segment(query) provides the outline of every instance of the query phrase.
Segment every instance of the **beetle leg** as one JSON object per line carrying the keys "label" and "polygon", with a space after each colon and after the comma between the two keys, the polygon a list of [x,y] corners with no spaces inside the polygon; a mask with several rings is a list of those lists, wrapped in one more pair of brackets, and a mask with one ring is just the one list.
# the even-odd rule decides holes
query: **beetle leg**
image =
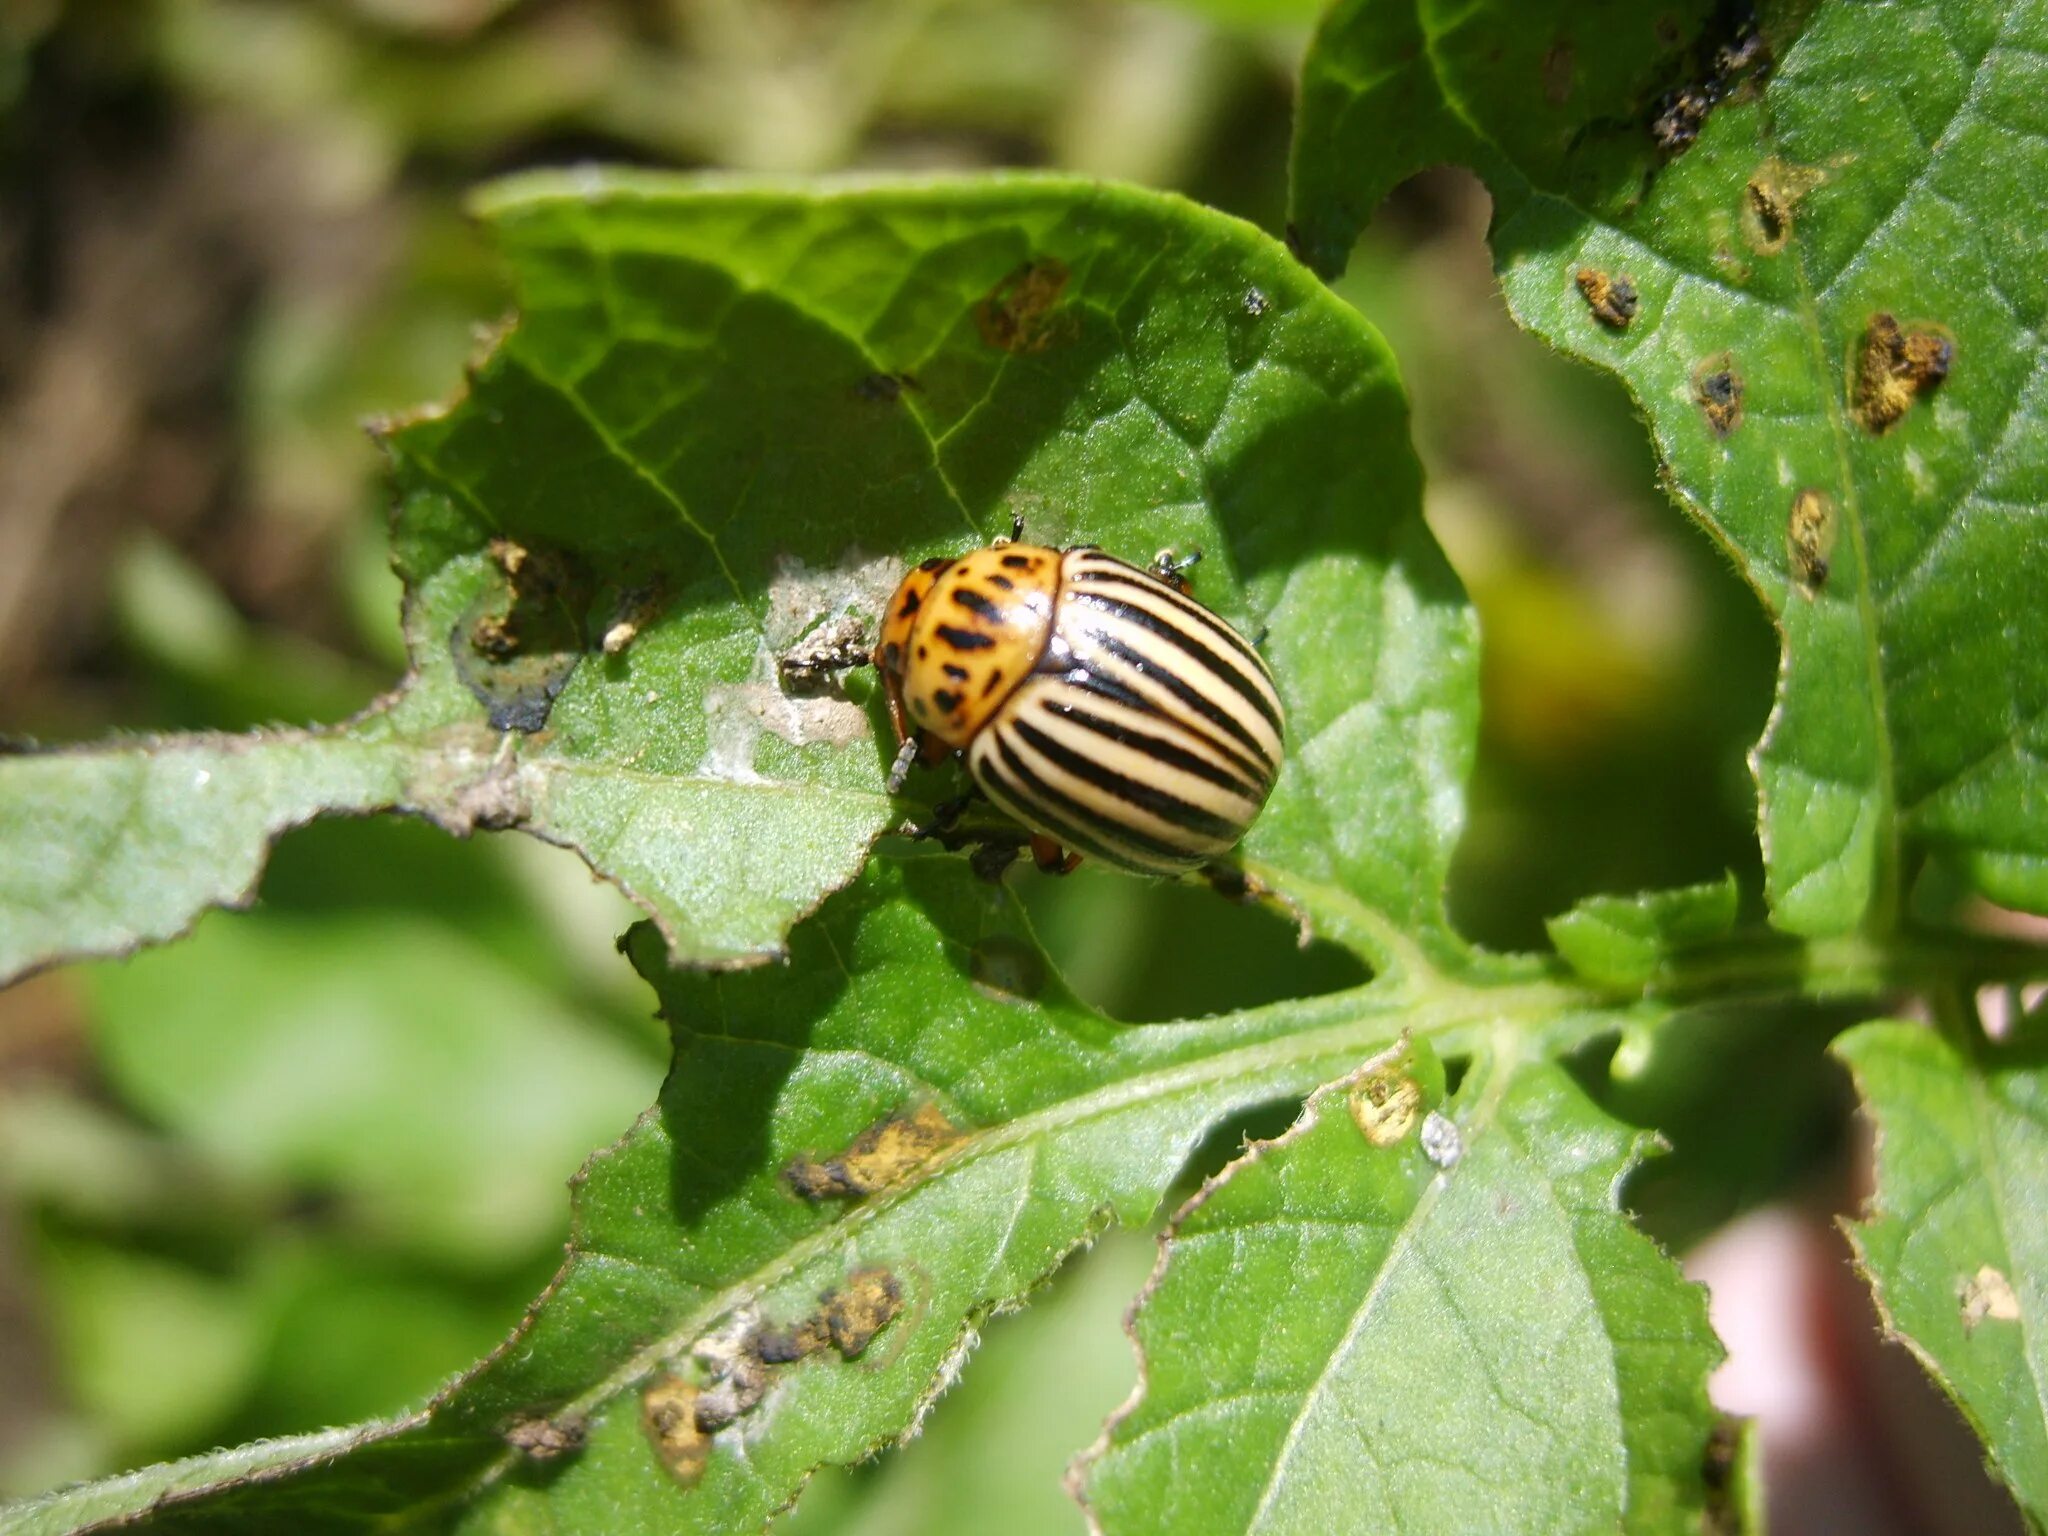
{"label": "beetle leg", "polygon": [[888,775],[886,785],[887,792],[893,796],[901,793],[911,768],[917,761],[921,748],[919,738],[914,735],[905,738],[899,748]]}
{"label": "beetle leg", "polygon": [[1204,554],[1198,547],[1184,557],[1169,547],[1157,552],[1149,568],[1150,573],[1168,585],[1185,594],[1189,592],[1191,585],[1184,574],[1199,563]]}
{"label": "beetle leg", "polygon": [[1080,864],[1082,857],[1079,853],[1067,853],[1056,840],[1035,833],[1030,840],[1030,846],[1035,864],[1044,873],[1062,876],[1070,873]]}

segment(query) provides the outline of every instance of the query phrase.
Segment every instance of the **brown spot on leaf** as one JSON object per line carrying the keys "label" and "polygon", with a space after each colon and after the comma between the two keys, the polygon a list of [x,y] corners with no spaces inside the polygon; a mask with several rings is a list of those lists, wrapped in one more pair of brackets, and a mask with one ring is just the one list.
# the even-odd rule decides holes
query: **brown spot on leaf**
{"label": "brown spot on leaf", "polygon": [[1929,325],[1901,326],[1892,313],[1880,312],[1870,316],[1857,362],[1853,391],[1853,411],[1861,425],[1873,435],[1882,435],[1896,425],[1918,397],[1933,390],[1948,376],[1954,360],[1954,343],[1942,328]]}
{"label": "brown spot on leaf", "polygon": [[1836,538],[1837,522],[1833,500],[1821,491],[1809,488],[1800,490],[1794,498],[1787,526],[1787,547],[1790,570],[1804,594],[1810,597],[1826,583],[1831,569],[1831,558]]}
{"label": "brown spot on leaf", "polygon": [[1702,362],[1693,373],[1694,394],[1715,437],[1726,438],[1742,425],[1744,380],[1735,367],[1732,353],[1723,352]]}
{"label": "brown spot on leaf", "polygon": [[1423,1097],[1420,1085],[1395,1067],[1370,1074],[1355,1085],[1346,1096],[1352,1120],[1371,1145],[1381,1148],[1392,1146],[1404,1139],[1415,1127],[1422,1113]]}
{"label": "brown spot on leaf", "polygon": [[1612,330],[1624,330],[1631,324],[1639,308],[1639,297],[1631,279],[1625,274],[1611,274],[1601,269],[1583,266],[1576,274],[1576,283],[1598,321]]}
{"label": "brown spot on leaf", "polygon": [[643,1429],[658,1460],[673,1479],[687,1488],[696,1485],[709,1459],[710,1439],[698,1416],[700,1389],[674,1375],[664,1374],[651,1381],[641,1394],[641,1418]]}
{"label": "brown spot on leaf", "polygon": [[514,1419],[503,1431],[503,1437],[508,1445],[534,1461],[550,1461],[581,1448],[585,1440],[586,1428],[582,1420],[573,1418],[558,1420],[542,1415]]}
{"label": "brown spot on leaf", "polygon": [[886,1268],[874,1267],[853,1272],[845,1284],[826,1292],[821,1298],[821,1318],[830,1341],[844,1359],[859,1358],[876,1335],[902,1311],[902,1289],[894,1274]]}
{"label": "brown spot on leaf", "polygon": [[1773,160],[1766,162],[1746,184],[1741,218],[1745,242],[1760,255],[1774,255],[1783,250],[1792,235],[1796,205],[1825,178],[1821,171]]}
{"label": "brown spot on leaf", "polygon": [[809,1201],[862,1196],[895,1185],[963,1135],[934,1104],[926,1103],[907,1116],[893,1115],[864,1130],[840,1155],[822,1159],[799,1157],[788,1166],[784,1175],[794,1193]]}
{"label": "brown spot on leaf", "polygon": [[583,617],[591,602],[594,584],[583,564],[564,552],[497,537],[488,544],[486,553],[499,579],[481,590],[449,635],[449,649],[459,677],[486,711],[492,729],[534,732],[544,728],[554,701],[584,653]]}
{"label": "brown spot on leaf", "polygon": [[1059,323],[1056,307],[1071,277],[1067,265],[1052,256],[1039,256],[1019,266],[1000,280],[976,306],[975,317],[980,336],[987,346],[1012,353],[1031,353],[1045,350],[1069,328]]}
{"label": "brown spot on leaf", "polygon": [[1995,1267],[1983,1265],[1963,1284],[1959,1298],[1961,1319],[1966,1333],[1972,1333],[1984,1321],[2015,1322],[2020,1321],[2021,1311],[2018,1297],[2009,1279]]}

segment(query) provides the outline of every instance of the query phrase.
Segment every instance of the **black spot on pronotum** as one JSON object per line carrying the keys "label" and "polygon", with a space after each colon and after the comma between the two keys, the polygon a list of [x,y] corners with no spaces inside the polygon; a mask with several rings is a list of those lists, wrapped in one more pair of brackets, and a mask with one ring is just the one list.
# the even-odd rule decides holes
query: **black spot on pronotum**
{"label": "black spot on pronotum", "polygon": [[1021,554],[1004,554],[1001,558],[1001,564],[1009,569],[1027,570],[1036,569],[1038,562],[1037,558]]}
{"label": "black spot on pronotum", "polygon": [[970,675],[968,669],[952,663],[943,664],[943,670],[946,676],[955,681],[966,681]]}
{"label": "black spot on pronotum", "polygon": [[1614,274],[1592,267],[1581,267],[1576,274],[1575,281],[1597,320],[1606,327],[1618,331],[1628,329],[1639,309],[1639,297],[1631,279],[1625,274]]}
{"label": "black spot on pronotum", "polygon": [[990,576],[991,584],[1006,592],[1015,590],[1015,584],[1012,579],[1004,575],[998,573]]}
{"label": "black spot on pronotum", "polygon": [[[975,651],[992,648],[997,643],[995,637],[987,634],[942,624],[935,628],[934,633],[938,639],[958,651]],[[923,654],[922,646],[919,654]]]}
{"label": "black spot on pronotum", "polygon": [[951,594],[954,603],[990,623],[1002,623],[1002,613],[996,603],[983,594],[967,587],[956,587]]}
{"label": "black spot on pronotum", "polygon": [[932,697],[942,714],[950,715],[958,711],[963,701],[963,695],[955,690],[939,689],[934,692]]}

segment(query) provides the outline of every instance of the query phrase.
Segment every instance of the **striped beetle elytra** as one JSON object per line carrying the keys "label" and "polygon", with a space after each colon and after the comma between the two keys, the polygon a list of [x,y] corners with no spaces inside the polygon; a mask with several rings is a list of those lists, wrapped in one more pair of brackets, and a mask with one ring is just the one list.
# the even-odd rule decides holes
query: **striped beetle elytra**
{"label": "striped beetle elytra", "polygon": [[890,601],[872,658],[885,682],[900,753],[892,790],[914,759],[932,763],[960,754],[975,785],[996,807],[1032,832],[1040,863],[1052,868],[1062,847],[1141,874],[1177,875],[1200,868],[1235,846],[1259,813],[1279,773],[1284,753],[1284,713],[1271,673],[1251,643],[1192,596],[1182,573],[1190,564],[1163,554],[1146,570],[1086,545],[1060,549],[1001,540],[961,556],[929,560],[910,571]]}

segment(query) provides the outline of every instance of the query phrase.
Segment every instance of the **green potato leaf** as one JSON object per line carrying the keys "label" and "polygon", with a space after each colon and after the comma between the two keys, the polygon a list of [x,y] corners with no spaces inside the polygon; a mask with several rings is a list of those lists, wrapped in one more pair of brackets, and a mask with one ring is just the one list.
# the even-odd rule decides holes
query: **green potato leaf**
{"label": "green potato leaf", "polygon": [[[1496,993],[1444,994],[1427,1006],[1361,989],[1179,1024],[1123,1027],[1078,1004],[1044,963],[1012,898],[950,858],[884,858],[791,935],[791,965],[726,975],[671,970],[652,926],[635,929],[630,955],[659,993],[676,1038],[676,1063],[656,1107],[579,1178],[568,1262],[508,1345],[414,1416],[300,1444],[250,1469],[251,1449],[183,1463],[15,1507],[9,1531],[85,1530],[112,1510],[149,1513],[151,1530],[269,1530],[285,1510],[300,1531],[501,1529],[757,1530],[820,1464],[857,1461],[908,1432],[960,1362],[981,1319],[1022,1297],[1108,1221],[1142,1222],[1211,1124],[1231,1112],[1306,1092],[1382,1052],[1404,1027],[1454,1042],[1504,1006]],[[644,1425],[651,1392],[678,1376],[731,1408],[695,1464],[659,1453]],[[864,1284],[887,1290],[878,1325],[855,1347],[828,1346],[816,1331],[840,1297]]]}
{"label": "green potato leaf", "polygon": [[1761,8],[1761,31],[1743,30],[1735,6],[1381,4],[1344,0],[1327,16],[1306,61],[1293,157],[1293,214],[1299,247],[1320,271],[1337,271],[1371,208],[1406,174],[1446,159],[1476,168],[1495,198],[1491,241],[1507,302],[1523,324],[1565,352],[1621,374],[1647,418],[1673,490],[1740,567],[1783,635],[1778,704],[1754,757],[1772,916],[1780,927],[1807,936],[1889,926],[1920,859],[1938,857],[1995,902],[2048,912],[2048,655],[2035,596],[2048,578],[2048,542],[2039,535],[2048,436],[2048,225],[2035,210],[2048,162],[2048,12],[2033,0],[1786,4]]}
{"label": "green potato leaf", "polygon": [[1740,896],[1732,873],[1719,882],[1628,897],[1597,896],[1584,899],[1570,911],[1550,920],[1546,928],[1557,950],[1576,971],[1594,982],[1619,988],[1640,987],[1648,983],[1673,950],[1725,937],[1734,928]]}
{"label": "green potato leaf", "polygon": [[1910,1349],[1967,1418],[2034,1529],[2048,1529],[2048,1074],[2039,1045],[1970,1058],[1927,1026],[1887,1021],[1859,1026],[1837,1041],[1836,1051],[1849,1066],[1876,1133],[1876,1188],[1865,1217],[1848,1228],[1860,1263],[1874,1286],[1887,1331]]}
{"label": "green potato leaf", "polygon": [[[1064,178],[1004,177],[824,190],[622,175],[516,181],[484,195],[479,208],[513,273],[521,310],[455,402],[386,428],[400,491],[392,545],[405,584],[412,672],[403,691],[357,720],[327,730],[138,742],[0,759],[0,974],[172,936],[208,904],[247,902],[270,839],[317,814],[399,809],[456,830],[516,828],[573,848],[647,908],[679,962],[735,965],[778,955],[789,924],[856,874],[874,838],[903,815],[883,791],[891,745],[872,678],[806,694],[784,684],[777,658],[836,619],[872,621],[909,563],[985,543],[1021,515],[1033,540],[1096,543],[1140,562],[1162,547],[1202,548],[1201,597],[1267,645],[1289,709],[1293,758],[1246,856],[1365,949],[1370,928],[1440,931],[1441,888],[1474,734],[1473,616],[1418,515],[1418,473],[1390,357],[1368,326],[1252,227],[1170,197]],[[912,801],[942,798],[938,775],[920,775]]]}
{"label": "green potato leaf", "polygon": [[1647,1140],[1601,1113],[1558,1067],[1533,1061],[1480,1064],[1441,1117],[1442,1071],[1419,1045],[1319,1092],[1287,1136],[1253,1148],[1176,1216],[1132,1328],[1148,1366],[1141,1394],[1113,1421],[1086,1468],[1086,1495],[1096,1526],[1108,1536],[1152,1532],[1679,1530],[1703,1528],[1717,1425],[1704,1382],[1721,1353],[1707,1323],[1704,1299],[1619,1210],[1619,1187]]}

